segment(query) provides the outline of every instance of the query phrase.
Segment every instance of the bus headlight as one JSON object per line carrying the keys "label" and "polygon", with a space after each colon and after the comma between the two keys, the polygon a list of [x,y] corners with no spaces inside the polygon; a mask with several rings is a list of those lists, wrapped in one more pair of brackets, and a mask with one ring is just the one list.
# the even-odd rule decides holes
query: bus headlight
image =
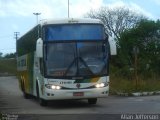
{"label": "bus headlight", "polygon": [[51,88],[53,89],[57,89],[58,90],[62,88],[59,86],[52,85]]}
{"label": "bus headlight", "polygon": [[45,88],[57,90],[61,89],[61,87],[57,85],[52,85],[46,84],[45,86],[47,87]]}
{"label": "bus headlight", "polygon": [[56,86],[52,85],[51,84],[51,89],[56,89]]}
{"label": "bus headlight", "polygon": [[95,87],[97,88],[101,88],[107,86],[107,83],[98,83],[100,84],[96,84]]}

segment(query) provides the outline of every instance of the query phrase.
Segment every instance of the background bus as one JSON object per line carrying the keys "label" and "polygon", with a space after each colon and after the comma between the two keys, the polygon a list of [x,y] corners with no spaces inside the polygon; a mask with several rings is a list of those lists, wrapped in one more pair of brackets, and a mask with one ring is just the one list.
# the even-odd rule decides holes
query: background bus
{"label": "background bus", "polygon": [[74,99],[88,99],[88,104],[96,104],[97,98],[104,97],[108,96],[109,92],[109,60],[110,52],[113,53],[115,52],[114,45],[110,46],[108,39],[108,37],[105,33],[104,27],[102,23],[98,20],[94,19],[79,19],[67,18],[69,19],[57,20],[45,21],[35,27],[27,33],[20,38],[17,42],[17,65],[18,75],[20,87],[23,93],[25,98],[29,98],[31,95],[37,97],[41,105],[47,105],[48,100]]}

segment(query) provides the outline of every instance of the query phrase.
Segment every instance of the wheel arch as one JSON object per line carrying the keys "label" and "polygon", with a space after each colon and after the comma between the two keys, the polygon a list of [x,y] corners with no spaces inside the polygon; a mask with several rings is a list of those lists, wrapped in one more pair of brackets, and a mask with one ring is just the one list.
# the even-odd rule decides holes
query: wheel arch
{"label": "wheel arch", "polygon": [[36,96],[40,98],[42,97],[40,96],[42,96],[40,87],[41,87],[40,81],[37,79],[36,80]]}

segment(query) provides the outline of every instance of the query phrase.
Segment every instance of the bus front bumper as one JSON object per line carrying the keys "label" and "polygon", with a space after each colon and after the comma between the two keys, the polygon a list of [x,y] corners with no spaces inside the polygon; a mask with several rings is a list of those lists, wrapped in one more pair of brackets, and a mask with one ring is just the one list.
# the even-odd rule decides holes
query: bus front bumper
{"label": "bus front bumper", "polygon": [[42,93],[42,98],[45,100],[56,100],[71,99],[81,99],[96,98],[107,97],[109,93],[109,86],[105,86],[107,87],[100,88],[84,89],[68,90],[62,90],[64,89],[57,90],[49,89],[45,89],[43,95]]}

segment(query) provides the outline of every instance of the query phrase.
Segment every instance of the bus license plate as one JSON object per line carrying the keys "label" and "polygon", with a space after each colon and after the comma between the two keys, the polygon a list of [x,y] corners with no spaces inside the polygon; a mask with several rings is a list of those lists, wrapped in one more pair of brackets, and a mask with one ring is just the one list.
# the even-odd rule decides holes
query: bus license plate
{"label": "bus license plate", "polygon": [[84,96],[84,92],[75,92],[74,91],[73,96]]}

